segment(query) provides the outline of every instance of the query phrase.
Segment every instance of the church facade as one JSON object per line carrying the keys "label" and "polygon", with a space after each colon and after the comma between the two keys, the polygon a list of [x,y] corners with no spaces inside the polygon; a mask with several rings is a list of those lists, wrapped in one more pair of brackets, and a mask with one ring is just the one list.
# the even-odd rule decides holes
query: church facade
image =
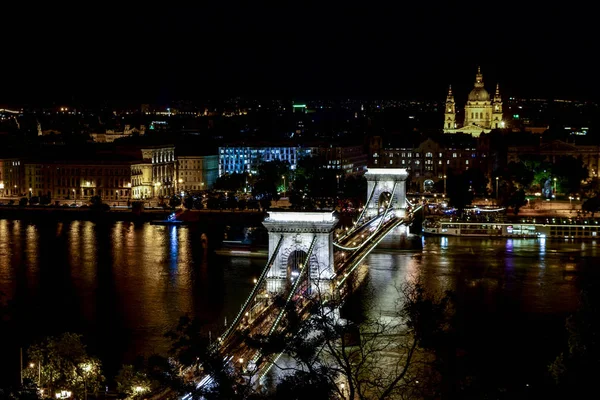
{"label": "church facade", "polygon": [[480,68],[478,68],[475,81],[474,87],[469,94],[465,106],[464,120],[460,127],[456,118],[456,105],[451,87],[450,86],[445,105],[444,125],[443,128],[444,133],[468,133],[475,137],[479,136],[482,133],[488,133],[493,129],[500,129],[504,128],[504,123],[502,117],[502,100],[499,90],[499,85],[496,85],[496,90],[493,99],[484,87],[483,79]]}

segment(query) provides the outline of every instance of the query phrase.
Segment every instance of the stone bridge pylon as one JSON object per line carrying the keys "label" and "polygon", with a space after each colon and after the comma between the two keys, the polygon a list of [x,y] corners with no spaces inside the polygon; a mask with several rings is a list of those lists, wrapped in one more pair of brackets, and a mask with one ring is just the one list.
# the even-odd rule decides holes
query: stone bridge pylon
{"label": "stone bridge pylon", "polygon": [[369,168],[365,175],[367,182],[367,202],[365,206],[365,210],[364,217],[368,219],[385,212],[390,200],[391,202],[390,206],[396,216],[403,218],[406,216],[406,180],[408,176],[408,169],[400,168]]}

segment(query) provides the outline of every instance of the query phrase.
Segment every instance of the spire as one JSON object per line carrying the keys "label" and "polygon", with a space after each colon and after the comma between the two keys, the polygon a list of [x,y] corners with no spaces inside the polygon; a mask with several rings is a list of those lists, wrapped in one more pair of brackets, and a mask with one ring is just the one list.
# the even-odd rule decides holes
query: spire
{"label": "spire", "polygon": [[454,101],[451,85],[449,85],[448,95],[447,96],[447,100],[445,101],[450,102],[454,102]]}
{"label": "spire", "polygon": [[475,85],[475,87],[482,87],[484,86],[481,71],[479,66],[478,65],[477,71]]}
{"label": "spire", "polygon": [[499,89],[499,83],[497,83],[493,101],[496,103],[501,103],[502,100],[501,97]]}

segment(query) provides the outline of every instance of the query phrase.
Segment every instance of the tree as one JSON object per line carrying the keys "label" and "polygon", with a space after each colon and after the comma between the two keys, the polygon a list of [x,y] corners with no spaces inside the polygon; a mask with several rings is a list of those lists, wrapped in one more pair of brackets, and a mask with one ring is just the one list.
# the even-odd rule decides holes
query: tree
{"label": "tree", "polygon": [[512,193],[512,194],[507,203],[508,206],[513,207],[514,213],[516,215],[518,215],[520,208],[526,204],[527,202],[524,190],[521,188]]}
{"label": "tree", "polygon": [[[426,296],[418,284],[410,290],[403,289],[405,304],[398,308],[396,318],[391,319],[377,318],[366,318],[358,324],[341,319],[338,311],[339,303],[330,299],[325,303],[318,300],[313,302],[311,318],[303,319],[295,313],[294,306],[287,310],[284,326],[280,333],[270,337],[258,336],[249,339],[249,343],[260,348],[262,353],[286,376],[277,383],[276,393],[296,394],[289,398],[370,399],[401,398],[433,393],[434,381],[429,380],[432,375],[428,366],[432,360],[430,354],[422,349],[433,346],[437,334],[441,335],[446,331],[450,300],[449,295],[440,300]],[[282,352],[294,361],[283,366],[274,361],[272,357]]]}
{"label": "tree", "polygon": [[568,334],[567,347],[550,365],[549,369],[559,388],[570,398],[587,398],[591,392],[596,390],[597,372],[600,368],[600,322],[598,317],[600,310],[600,301],[596,287],[588,287],[581,292],[579,310],[566,319],[566,329]]}
{"label": "tree", "polygon": [[234,173],[232,174],[225,174],[218,178],[214,184],[214,188],[218,190],[223,190],[236,192],[241,190],[245,187],[246,183],[246,174]]}
{"label": "tree", "polygon": [[177,195],[172,195],[169,199],[169,206],[172,210],[173,209],[181,205],[182,201],[181,202],[181,197]]}
{"label": "tree", "polygon": [[591,215],[592,219],[595,213],[600,211],[600,195],[596,195],[596,196],[588,199],[584,202],[582,203],[581,207],[582,211],[591,213]]}
{"label": "tree", "polygon": [[[181,383],[177,382],[172,388],[178,392],[190,394],[190,398],[195,400],[206,399],[250,399],[254,397],[253,385],[239,365],[232,365],[218,352],[213,351],[210,345],[210,339],[203,330],[203,323],[199,320],[183,315],[176,326],[164,335],[172,340],[169,352],[174,361],[174,365],[180,372]],[[198,387],[197,382],[201,377],[209,374],[213,378],[212,384]]]}
{"label": "tree", "polygon": [[81,342],[82,336],[74,333],[65,333],[58,337],[49,337],[40,343],[32,345],[27,351],[28,358],[30,363],[42,366],[37,368],[26,368],[23,375],[35,382],[39,381],[39,387],[44,389],[47,393],[54,393],[61,390],[68,390],[75,393],[77,397],[84,397],[85,393],[97,393],[104,381],[102,374],[100,361],[96,358],[87,355],[86,346]]}
{"label": "tree", "polygon": [[92,196],[90,199],[90,204],[91,202],[90,208],[95,211],[103,211],[105,212],[110,210],[110,206],[108,204],[104,203],[101,197],[97,195],[96,196]]}
{"label": "tree", "polygon": [[194,197],[190,194],[188,194],[184,199],[184,207],[189,210],[193,208],[194,208],[194,201],[195,201]]}
{"label": "tree", "polygon": [[562,156],[557,159],[552,168],[553,175],[559,179],[557,183],[561,193],[578,193],[581,189],[582,181],[588,178],[589,174],[587,167],[585,167],[581,158],[577,158],[570,156]]}
{"label": "tree", "polygon": [[447,176],[447,192],[449,199],[449,205],[456,208],[461,213],[466,206],[471,204],[473,197],[473,191],[467,175],[463,174],[455,175],[451,170]]}
{"label": "tree", "polygon": [[145,396],[152,389],[152,382],[147,375],[147,374],[138,370],[132,365],[123,365],[115,379],[117,386],[117,391],[130,399],[141,398]]}

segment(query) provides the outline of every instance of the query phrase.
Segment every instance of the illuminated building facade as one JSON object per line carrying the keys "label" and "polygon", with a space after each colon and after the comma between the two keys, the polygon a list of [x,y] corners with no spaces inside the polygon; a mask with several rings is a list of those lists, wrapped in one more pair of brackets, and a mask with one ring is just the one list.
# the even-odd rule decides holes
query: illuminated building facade
{"label": "illuminated building facade", "polygon": [[219,171],[219,159],[218,155],[199,156],[185,155],[177,155],[178,168],[177,173],[178,191],[193,191],[210,189],[218,177]]}
{"label": "illuminated building facade", "polygon": [[450,86],[445,105],[444,124],[443,129],[444,133],[468,133],[475,137],[479,136],[482,133],[488,133],[493,129],[500,129],[504,128],[502,104],[502,100],[499,89],[499,85],[496,85],[496,90],[493,99],[485,88],[480,68],[478,68],[475,81],[474,87],[469,94],[465,106],[465,111],[463,125],[459,128],[456,117],[456,105],[451,87]]}
{"label": "illuminated building facade", "polygon": [[401,168],[409,170],[411,186],[410,190],[419,192],[427,191],[427,187],[443,180],[445,175],[454,174],[459,174],[471,168],[478,168],[485,174],[489,174],[492,167],[488,149],[484,140],[467,135],[444,136],[439,142],[429,138],[421,142],[413,143],[384,143],[382,137],[376,136],[371,139],[371,166],[377,168]]}
{"label": "illuminated building facade", "polygon": [[23,189],[24,185],[24,167],[20,158],[6,158],[4,159],[0,159],[0,196],[18,196],[25,193]]}
{"label": "illuminated building facade", "polygon": [[258,171],[258,167],[261,162],[269,162],[274,160],[287,161],[290,165],[290,169],[294,170],[301,155],[306,154],[310,155],[312,150],[294,146],[232,146],[219,147],[219,176],[236,173],[249,173],[256,174]]}

